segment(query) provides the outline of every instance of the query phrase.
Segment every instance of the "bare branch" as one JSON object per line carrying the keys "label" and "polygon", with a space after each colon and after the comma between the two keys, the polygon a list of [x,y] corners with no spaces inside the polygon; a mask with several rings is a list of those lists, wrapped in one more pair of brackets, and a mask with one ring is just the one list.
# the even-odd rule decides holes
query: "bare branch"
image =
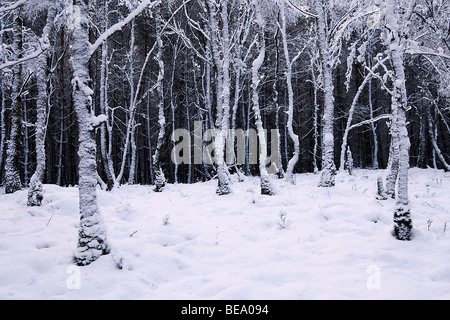
{"label": "bare branch", "polygon": [[20,0],[15,3],[7,7],[0,7],[0,13],[7,12],[7,11],[11,11],[26,3],[29,0]]}
{"label": "bare branch", "polygon": [[392,117],[392,115],[390,114],[382,114],[384,115],[380,115],[372,119],[365,120],[358,123],[354,124],[351,126],[350,126],[349,130],[368,124],[376,122],[383,119],[391,119]]}
{"label": "bare branch", "polygon": [[153,1],[149,0],[145,0],[135,9],[123,20],[115,24],[109,28],[99,36],[95,43],[90,46],[89,53],[90,57],[101,45],[106,39],[116,32],[120,30],[140,14],[147,8],[152,8],[160,4],[160,0]]}

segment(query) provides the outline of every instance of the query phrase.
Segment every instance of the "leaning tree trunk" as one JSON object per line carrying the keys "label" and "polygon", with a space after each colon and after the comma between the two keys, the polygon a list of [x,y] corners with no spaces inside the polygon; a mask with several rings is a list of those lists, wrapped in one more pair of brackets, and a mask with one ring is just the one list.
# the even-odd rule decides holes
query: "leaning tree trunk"
{"label": "leaning tree trunk", "polygon": [[436,136],[433,129],[433,124],[430,107],[429,109],[428,107],[426,118],[427,116],[429,134],[433,147],[434,151],[442,165],[444,170],[447,172],[450,171],[450,166],[446,161],[438,145],[436,140]]}
{"label": "leaning tree trunk", "polygon": [[[35,138],[36,142],[36,170],[31,178],[28,193],[28,206],[40,206],[43,199],[43,190],[42,181],[45,171],[46,160],[45,143],[45,124],[47,116],[48,90],[47,86],[48,82],[48,66],[47,61],[49,54],[47,50],[39,56],[37,62],[37,85],[38,93],[36,110],[37,112],[36,125],[36,133]],[[49,35],[53,27],[53,22],[56,15],[56,8],[54,4],[50,4],[48,9],[47,22],[43,32],[42,41],[43,45],[48,49],[50,45]]]}
{"label": "leaning tree trunk", "polygon": [[89,30],[88,32],[89,21],[86,16],[86,5],[83,0],[74,0],[75,4],[80,8],[80,23],[75,26],[73,34],[73,69],[74,71],[72,83],[73,87],[73,101],[78,123],[79,137],[78,157],[79,190],[80,227],[78,241],[78,247],[74,257],[75,263],[79,265],[87,265],[109,252],[108,246],[106,240],[106,230],[97,203],[97,196],[96,187],[97,181],[95,128],[99,126],[104,119],[99,117],[95,117],[92,105],[92,98],[93,92],[89,86],[89,73],[88,69],[89,57]]}
{"label": "leaning tree trunk", "polygon": [[257,37],[258,37],[257,41],[259,49],[259,53],[252,64],[252,81],[251,85],[252,89],[252,102],[259,142],[259,160],[260,178],[261,194],[266,195],[273,195],[274,193],[270,181],[266,166],[267,158],[267,145],[266,138],[262,123],[259,102],[259,88],[260,78],[259,71],[265,59],[265,53],[264,24],[262,17],[256,2],[254,3],[256,14],[256,18],[259,28]]}
{"label": "leaning tree trunk", "polygon": [[[20,161],[19,156],[19,149],[21,145],[22,110],[21,86],[22,84],[22,64],[16,64],[13,69],[13,75],[12,92],[11,96],[12,100],[11,107],[11,121],[10,138],[7,143],[7,155],[5,161],[5,194],[13,193],[21,189],[21,181],[19,171],[19,165]],[[23,37],[23,8],[20,7],[14,22],[13,29],[13,38],[12,51],[14,59],[18,60],[22,57]]]}
{"label": "leaning tree trunk", "polygon": [[294,176],[294,169],[299,159],[300,151],[300,144],[298,135],[294,133],[293,127],[294,105],[294,95],[292,81],[292,63],[289,54],[286,30],[285,4],[283,2],[281,5],[281,17],[282,21],[281,30],[283,45],[284,52],[286,63],[286,80],[288,95],[288,119],[287,126],[290,137],[294,144],[294,150],[292,158],[288,162],[286,173],[286,181],[287,181],[293,184],[295,183]]}

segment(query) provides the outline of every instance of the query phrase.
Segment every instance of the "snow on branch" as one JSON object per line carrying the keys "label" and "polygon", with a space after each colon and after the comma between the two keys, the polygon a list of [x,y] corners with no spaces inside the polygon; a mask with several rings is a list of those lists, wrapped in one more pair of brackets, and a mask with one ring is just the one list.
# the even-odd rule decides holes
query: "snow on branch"
{"label": "snow on branch", "polygon": [[24,63],[28,61],[36,58],[41,54],[47,49],[46,47],[42,47],[42,45],[38,48],[32,53],[20,59],[11,61],[8,61],[2,64],[0,64],[0,70],[11,67],[15,65]]}
{"label": "snow on branch", "polygon": [[372,119],[365,120],[358,123],[354,124],[351,126],[350,126],[349,130],[368,124],[376,122],[383,119],[391,119],[392,117],[392,115],[390,114],[382,114],[384,115],[380,115]]}
{"label": "snow on branch", "polygon": [[436,51],[429,48],[428,48],[416,46],[408,48],[405,51],[405,53],[410,54],[429,55],[436,56],[441,58],[448,59],[450,60],[450,55],[444,53],[443,50],[440,50]]}
{"label": "snow on branch", "polygon": [[289,0],[287,1],[289,5],[298,11],[298,12],[307,17],[314,18],[316,19],[317,17],[317,15],[310,12],[293,3],[291,0]]}
{"label": "snow on branch", "polygon": [[95,43],[90,45],[89,52],[89,56],[91,56],[109,36],[120,30],[140,14],[147,8],[153,9],[156,5],[160,5],[161,1],[159,0],[153,1],[149,0],[145,0],[135,9],[123,20],[115,24],[108,29],[102,34],[98,38]]}
{"label": "snow on branch", "polygon": [[5,7],[0,7],[0,13],[1,13],[13,10],[24,4],[30,0],[21,0],[9,6]]}

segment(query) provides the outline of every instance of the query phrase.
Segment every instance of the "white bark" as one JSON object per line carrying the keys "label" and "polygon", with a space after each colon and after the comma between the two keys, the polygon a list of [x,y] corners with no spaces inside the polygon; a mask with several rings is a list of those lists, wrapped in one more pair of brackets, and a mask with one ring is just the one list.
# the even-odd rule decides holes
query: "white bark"
{"label": "white bark", "polygon": [[148,0],[142,0],[136,8],[124,19],[115,24],[106,30],[98,37],[94,43],[89,46],[88,56],[91,57],[96,50],[102,45],[105,40],[116,32],[120,30],[125,26],[131,22],[146,9],[152,9],[156,6],[162,2],[159,0],[154,1]]}
{"label": "white bark", "polygon": [[162,30],[160,10],[159,6],[157,6],[155,11],[156,15],[157,31],[157,44],[158,48],[157,57],[159,67],[159,71],[156,86],[158,101],[158,118],[159,130],[157,144],[155,154],[153,158],[154,173],[155,175],[154,179],[156,188],[155,187],[155,191],[160,192],[165,187],[166,181],[164,174],[161,168],[160,160],[160,156],[162,147],[164,141],[165,133],[165,128],[166,122],[164,114],[164,86],[163,88],[164,72],[163,49]]}
{"label": "white bark", "polygon": [[[219,195],[225,195],[231,193],[231,189],[229,185],[228,170],[225,163],[225,143],[228,132],[229,123],[230,93],[230,63],[228,17],[228,0],[220,2],[221,10],[220,14],[222,21],[222,38],[220,39],[218,22],[217,18],[218,14],[217,9],[219,5],[213,0],[207,0],[209,12],[209,23],[211,38],[212,55],[216,65],[217,71],[217,133],[214,145],[215,147],[216,161],[218,169],[218,186],[216,192]],[[222,45],[220,48],[220,41]]]}
{"label": "white bark", "polygon": [[[136,101],[137,93],[135,97],[134,67],[135,59],[135,21],[134,18],[131,22],[130,49],[129,56],[128,54],[129,66],[130,100],[129,121],[127,131],[129,134],[129,138],[131,159],[129,169],[128,184],[134,184],[134,180],[136,161],[136,153],[137,149],[135,140],[136,122],[136,115],[137,105]],[[125,149],[127,150],[127,146]],[[124,155],[126,156],[126,152]]]}
{"label": "white bark", "polygon": [[328,31],[326,18],[327,16],[325,9],[327,3],[322,0],[316,0],[315,4],[317,15],[317,37],[320,59],[323,83],[324,97],[323,128],[323,134],[322,169],[319,187],[330,187],[335,185],[335,180],[336,170],[334,160],[334,98],[333,94],[334,88],[332,74],[332,65]]}
{"label": "white bark", "polygon": [[[100,78],[100,112],[109,118],[100,126],[100,146],[103,168],[105,172],[107,185],[106,190],[110,191],[117,185],[113,162],[111,158],[112,146],[112,125],[109,124],[113,121],[110,117],[108,98],[109,69],[108,50],[108,41],[104,40],[102,47]],[[105,1],[105,6],[104,11],[105,15],[104,30],[108,30],[108,14],[109,8],[108,1]],[[109,139],[108,145],[106,140],[107,134]]]}
{"label": "white bark", "polygon": [[[19,149],[21,142],[22,112],[22,100],[21,96],[22,80],[22,64],[15,64],[13,68],[13,78],[11,100],[12,98],[11,109],[11,122],[10,137],[7,144],[7,147],[5,163],[5,193],[13,193],[21,189],[21,182],[19,172]],[[23,8],[19,7],[18,11],[15,18],[13,28],[13,34],[12,55],[14,61],[22,59],[23,17]]]}
{"label": "white bark", "polygon": [[311,59],[311,76],[313,84],[314,114],[313,120],[314,134],[313,160],[313,168],[315,175],[319,172],[317,163],[318,143],[319,138],[318,125],[318,115],[319,111],[318,100],[318,82],[315,72],[314,63],[315,65],[315,59],[313,56]]}
{"label": "white bark", "polygon": [[288,93],[288,120],[287,124],[289,135],[291,139],[294,144],[294,150],[292,158],[288,162],[286,173],[286,181],[294,184],[295,183],[293,174],[295,166],[299,160],[300,148],[299,138],[297,134],[295,134],[293,128],[294,106],[294,95],[292,83],[292,64],[289,53],[287,40],[286,29],[286,24],[285,5],[284,0],[280,5],[281,22],[281,26],[280,30],[282,35],[283,47],[286,63],[286,81]]}
{"label": "white bark", "polygon": [[96,144],[94,130],[95,130],[94,123],[96,119],[93,112],[92,103],[92,96],[93,92],[89,87],[89,74],[88,65],[90,56],[89,53],[89,33],[88,29],[89,23],[86,5],[83,0],[75,0],[74,2],[80,9],[80,23],[75,26],[73,33],[73,69],[74,71],[72,83],[73,87],[73,97],[74,107],[77,117],[79,136],[79,148],[78,152],[79,162],[78,166],[79,180],[79,190],[80,226],[77,251],[75,252],[74,259],[75,263],[79,265],[87,265],[94,261],[102,255],[109,252],[106,236],[106,230],[98,206],[96,188],[97,183],[96,154]]}
{"label": "white bark", "polygon": [[0,79],[1,97],[1,103],[0,108],[1,106],[0,117],[0,135],[1,133],[0,142],[0,171],[2,167],[3,169],[4,157],[4,151],[6,135],[5,110],[6,112],[5,96],[5,92],[4,87],[3,78]]}
{"label": "white bark", "polygon": [[[46,163],[45,140],[45,135],[47,115],[48,93],[47,82],[48,84],[48,72],[47,59],[49,55],[47,50],[45,53],[38,57],[37,64],[37,86],[38,90],[37,105],[37,116],[35,125],[36,129],[35,139],[36,149],[36,170],[31,178],[28,193],[28,206],[40,206],[43,198],[43,190],[42,181],[45,170]],[[49,35],[53,27],[53,22],[56,15],[56,8],[54,3],[50,3],[48,9],[47,18],[47,22],[42,35],[42,43],[50,45]]]}
{"label": "white bark", "polygon": [[[407,99],[405,81],[404,62],[404,56],[406,43],[406,38],[404,32],[405,25],[407,21],[401,21],[399,15],[398,11],[401,6],[398,1],[392,2],[387,1],[383,2],[381,11],[384,18],[383,39],[392,62],[393,70],[393,88],[391,98],[391,102],[393,117],[392,121],[393,125],[392,130],[392,145],[394,153],[392,160],[395,166],[398,162],[397,186],[396,207],[394,213],[394,233],[397,239],[402,240],[410,240],[411,236],[412,222],[410,215],[408,192],[409,151],[410,143],[406,123],[406,119]],[[407,13],[403,15],[403,19],[409,16]],[[394,177],[396,172],[391,172]]]}
{"label": "white bark", "polygon": [[264,22],[258,5],[256,1],[253,1],[253,5],[255,10],[258,27],[257,41],[259,52],[257,57],[252,61],[252,81],[251,85],[252,91],[252,103],[258,136],[259,146],[259,163],[261,190],[261,194],[268,195],[273,195],[273,188],[271,185],[269,175],[266,167],[267,157],[267,144],[266,137],[262,122],[259,104],[259,89],[258,89],[261,78],[260,77],[259,71],[264,62],[266,50],[264,35]]}

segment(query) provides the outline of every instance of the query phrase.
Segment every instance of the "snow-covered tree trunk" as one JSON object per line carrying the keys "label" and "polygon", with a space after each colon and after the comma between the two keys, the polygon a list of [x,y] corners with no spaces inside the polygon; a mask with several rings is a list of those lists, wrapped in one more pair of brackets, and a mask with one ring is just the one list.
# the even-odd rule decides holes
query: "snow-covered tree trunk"
{"label": "snow-covered tree trunk", "polygon": [[[130,46],[130,51],[128,56],[129,64],[129,72],[130,94],[130,98],[129,102],[130,106],[129,111],[130,112],[127,133],[130,137],[125,140],[129,141],[131,159],[130,159],[128,180],[128,184],[134,184],[135,175],[136,159],[136,152],[137,150],[135,138],[136,125],[136,111],[137,107],[136,103],[135,82],[134,83],[135,71],[134,65],[135,63],[136,53],[135,40],[136,42],[135,27],[136,21],[133,19],[131,23]],[[138,88],[136,91],[140,89]]]}
{"label": "snow-covered tree trunk", "polygon": [[37,58],[37,86],[38,92],[36,112],[37,112],[37,116],[35,125],[36,129],[35,139],[36,157],[36,170],[31,178],[28,193],[28,206],[40,206],[43,198],[43,191],[42,180],[45,170],[46,163],[45,140],[45,136],[47,115],[48,93],[48,69],[47,60],[49,55],[48,50],[50,43],[49,35],[53,27],[54,20],[56,15],[56,8],[54,3],[49,3],[47,18],[47,22],[42,35],[42,43],[48,48]]}
{"label": "snow-covered tree trunk", "polygon": [[292,81],[292,64],[289,53],[288,46],[286,30],[285,0],[280,3],[281,27],[281,32],[283,44],[284,53],[286,62],[286,80],[288,95],[288,119],[287,126],[290,137],[294,144],[294,150],[292,158],[289,160],[286,171],[286,181],[291,183],[295,183],[293,174],[295,166],[299,160],[300,148],[299,138],[297,134],[295,134],[293,128],[294,106],[294,95]]}
{"label": "snow-covered tree trunk", "polygon": [[[5,162],[5,193],[13,193],[21,189],[21,181],[19,171],[19,149],[21,145],[22,113],[22,99],[21,95],[22,81],[22,64],[16,64],[13,68],[13,75],[11,101],[11,122],[10,137],[7,143],[6,157]],[[23,8],[21,5],[17,10],[13,26],[13,37],[12,52],[13,60],[18,60],[22,58],[23,42]]]}
{"label": "snow-covered tree trunk", "polygon": [[[108,117],[107,121],[102,124],[100,128],[100,148],[103,167],[106,177],[107,191],[111,191],[116,184],[116,178],[114,172],[113,162],[111,158],[112,146],[112,126],[108,123],[112,123],[113,119],[109,119],[108,86],[109,76],[108,46],[108,41],[105,39],[102,44],[100,75],[100,112]],[[104,11],[105,15],[104,24],[104,32],[108,27],[108,20],[109,2],[105,0]],[[108,145],[106,139],[108,133],[109,139]]]}
{"label": "snow-covered tree trunk", "polygon": [[29,182],[29,161],[30,145],[29,141],[28,116],[27,99],[24,99],[22,105],[23,113],[22,117],[24,125],[23,124],[22,131],[23,129],[22,135],[23,141],[22,139],[22,144],[23,160],[21,164],[22,164],[23,172],[23,184],[24,186],[28,186]]}
{"label": "snow-covered tree trunk", "polygon": [[78,241],[78,247],[73,259],[77,265],[87,265],[94,261],[102,255],[109,252],[106,236],[106,229],[100,212],[97,203],[97,194],[96,189],[97,181],[95,128],[99,125],[101,118],[95,117],[92,105],[92,98],[93,92],[89,86],[89,74],[88,65],[90,57],[89,51],[90,47],[89,38],[89,21],[87,17],[87,5],[84,0],[75,0],[74,3],[79,9],[80,15],[79,23],[74,25],[73,36],[73,69],[74,71],[72,83],[73,89],[73,101],[78,123],[79,137],[78,157],[79,188],[80,226]]}
{"label": "snow-covered tree trunk", "polygon": [[311,57],[311,76],[313,87],[313,102],[314,106],[313,121],[313,130],[314,130],[313,134],[314,138],[313,155],[313,169],[315,175],[319,172],[318,167],[317,161],[319,133],[318,126],[319,121],[318,120],[319,111],[318,100],[318,84],[314,66],[315,62],[315,57]]}
{"label": "snow-covered tree trunk", "polygon": [[266,137],[261,118],[261,113],[259,103],[259,85],[261,80],[259,71],[264,62],[266,50],[264,35],[264,21],[261,14],[259,4],[255,1],[252,2],[256,13],[256,21],[258,25],[257,43],[257,47],[259,50],[258,56],[252,61],[252,81],[251,85],[252,91],[252,103],[258,136],[259,146],[259,164],[260,176],[261,194],[266,195],[274,195],[273,187],[271,185],[269,175],[266,167],[267,157],[267,144]]}
{"label": "snow-covered tree trunk", "polygon": [[[222,1],[218,4],[215,0],[207,0],[209,15],[209,23],[211,39],[212,54],[217,70],[217,94],[217,132],[214,143],[218,176],[218,185],[216,191],[217,195],[225,195],[231,193],[230,182],[228,176],[228,170],[225,161],[225,143],[228,132],[230,111],[230,88],[231,84],[230,77],[230,57],[228,15],[228,0]],[[219,6],[221,6],[222,34],[221,40],[220,35],[217,17],[218,15],[217,11]],[[220,42],[223,46],[220,48]]]}
{"label": "snow-covered tree trunk", "polygon": [[[6,124],[5,120],[6,108],[5,89],[4,91],[5,82],[4,84],[3,78],[0,78],[1,101],[0,106],[1,110],[0,111],[0,160],[0,170],[2,170],[4,162],[4,156],[6,133]],[[1,176],[0,179],[1,181]]]}
{"label": "snow-covered tree trunk", "polygon": [[[6,120],[5,122],[6,106],[5,91],[6,81],[4,81],[3,75],[0,79],[0,93],[1,97],[0,104],[0,158],[0,182],[3,182],[2,176],[3,172],[4,156],[6,133]],[[0,43],[3,43],[3,19],[0,19]],[[0,52],[0,64],[5,63],[5,56],[3,52]]]}
{"label": "snow-covered tree trunk", "polygon": [[[410,215],[410,207],[408,193],[409,150],[410,146],[410,142],[406,125],[407,96],[405,82],[406,80],[404,68],[404,56],[406,36],[403,31],[406,26],[401,25],[398,10],[403,9],[403,19],[408,19],[407,15],[409,10],[396,1],[383,1],[381,11],[385,21],[384,26],[383,40],[392,63],[393,71],[392,79],[393,85],[391,100],[391,105],[393,116],[392,122],[393,124],[392,134],[394,155],[398,157],[391,160],[394,162],[398,161],[397,189],[396,206],[394,212],[394,234],[398,240],[411,240],[412,221]],[[406,20],[402,22],[406,25]],[[411,5],[407,3],[405,5]]]}
{"label": "snow-covered tree trunk", "polygon": [[391,139],[389,155],[388,166],[388,172],[386,178],[385,195],[391,198],[395,198],[395,188],[398,175],[399,163],[399,156],[398,133],[397,126],[393,118],[391,125]]}
{"label": "snow-covered tree trunk", "polygon": [[334,89],[332,73],[332,63],[329,45],[326,8],[327,2],[323,0],[316,0],[315,4],[317,15],[317,38],[320,60],[324,94],[323,129],[322,146],[323,144],[322,157],[322,169],[319,187],[330,187],[335,185],[335,181],[336,169],[334,161],[334,98],[333,93]]}
{"label": "snow-covered tree trunk", "polygon": [[164,89],[163,85],[164,77],[164,69],[163,50],[164,44],[162,38],[162,24],[161,19],[160,6],[157,6],[155,10],[157,29],[157,45],[158,47],[157,58],[159,69],[156,87],[158,102],[158,120],[159,130],[155,154],[154,153],[153,160],[154,179],[155,187],[155,191],[160,192],[164,189],[166,183],[166,179],[161,167],[161,150],[164,142],[166,122],[164,112]]}

